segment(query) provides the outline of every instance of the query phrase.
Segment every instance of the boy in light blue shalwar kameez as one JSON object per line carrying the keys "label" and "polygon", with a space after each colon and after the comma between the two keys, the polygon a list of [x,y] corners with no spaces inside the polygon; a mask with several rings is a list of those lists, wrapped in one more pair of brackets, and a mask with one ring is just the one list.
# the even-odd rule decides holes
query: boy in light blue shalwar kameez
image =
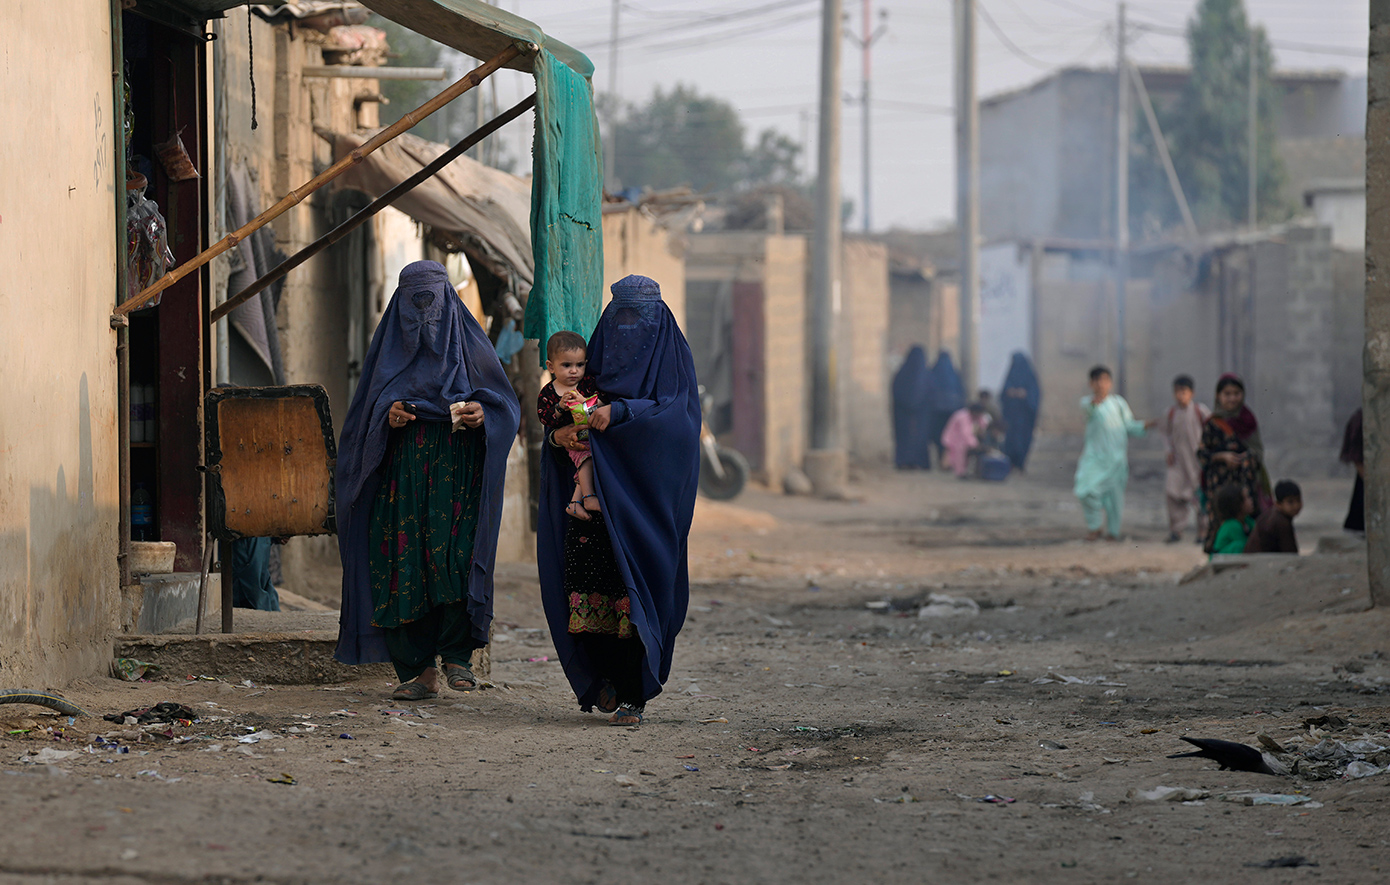
{"label": "boy in light blue shalwar kameez", "polygon": [[1108,369],[1098,366],[1090,372],[1092,395],[1081,398],[1081,407],[1087,416],[1084,447],[1076,471],[1074,493],[1080,501],[1088,531],[1087,540],[1098,540],[1103,536],[1113,540],[1119,540],[1125,490],[1128,479],[1128,438],[1142,436],[1155,422],[1143,422],[1136,419],[1124,398],[1111,392],[1113,381]]}

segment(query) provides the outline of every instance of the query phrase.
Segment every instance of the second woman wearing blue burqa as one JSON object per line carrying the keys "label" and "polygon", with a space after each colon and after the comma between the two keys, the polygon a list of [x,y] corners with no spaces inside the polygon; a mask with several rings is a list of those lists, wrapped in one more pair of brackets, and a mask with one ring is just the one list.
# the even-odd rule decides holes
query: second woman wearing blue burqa
{"label": "second woman wearing blue burqa", "polygon": [[687,542],[698,484],[700,411],[691,351],[653,279],[630,275],[612,286],[613,299],[602,316],[589,344],[588,369],[606,403],[590,418],[590,444],[601,511],[588,520],[573,519],[564,512],[573,484],[574,465],[561,449],[583,446],[573,425],[554,430],[542,461],[538,535],[539,576],[547,620],[561,663],[582,709],[612,712],[611,725],[639,725],[647,701],[659,694],[670,671],[674,641],[684,621],[689,597]]}

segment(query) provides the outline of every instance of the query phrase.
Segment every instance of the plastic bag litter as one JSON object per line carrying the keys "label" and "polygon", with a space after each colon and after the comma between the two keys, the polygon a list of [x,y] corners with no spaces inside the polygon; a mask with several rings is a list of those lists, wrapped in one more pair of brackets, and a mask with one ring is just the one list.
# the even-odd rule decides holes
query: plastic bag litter
{"label": "plastic bag litter", "polygon": [[1210,797],[1210,792],[1202,789],[1164,786],[1158,786],[1150,790],[1131,789],[1128,793],[1128,798],[1160,802],[1183,802],[1203,800]]}
{"label": "plastic bag litter", "polygon": [[1309,795],[1281,794],[1258,792],[1223,793],[1219,798],[1226,801],[1249,806],[1303,806],[1311,808],[1322,808],[1322,803],[1313,801]]}
{"label": "plastic bag litter", "polygon": [[1346,766],[1345,772],[1345,776],[1353,779],[1357,779],[1379,774],[1384,773],[1387,769],[1376,766],[1368,762],[1358,760],[1350,763]]}
{"label": "plastic bag litter", "polygon": [[958,616],[974,616],[979,614],[980,606],[974,600],[967,597],[954,597],[937,593],[931,593],[928,597],[927,604],[918,609],[918,617],[923,619],[932,618]]}
{"label": "plastic bag litter", "polygon": [[34,754],[17,757],[19,762],[34,764],[48,764],[54,762],[72,759],[80,755],[80,751],[72,750],[57,750],[50,747],[43,747]]}

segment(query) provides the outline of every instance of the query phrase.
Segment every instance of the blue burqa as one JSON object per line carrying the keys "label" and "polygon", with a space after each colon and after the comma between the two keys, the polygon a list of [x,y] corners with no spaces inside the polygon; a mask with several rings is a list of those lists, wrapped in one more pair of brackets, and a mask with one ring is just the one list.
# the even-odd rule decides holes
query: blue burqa
{"label": "blue burqa", "polygon": [[930,430],[930,441],[939,447],[941,442],[941,437],[946,425],[954,413],[966,406],[966,394],[962,380],[956,370],[949,352],[942,349],[931,371],[932,403],[932,422]]}
{"label": "blue burqa", "polygon": [[[588,372],[613,406],[608,429],[590,432],[596,490],[611,537],[615,558],[631,603],[631,619],[645,649],[642,678],[644,698],[656,697],[669,674],[675,639],[684,621],[689,595],[687,540],[693,513],[699,470],[700,405],[691,351],[654,280],[634,274],[612,285],[613,299],[601,317],[588,347]],[[600,687],[594,665],[575,636],[568,632],[570,610],[564,576],[565,507],[572,493],[574,468],[564,451],[547,444],[541,467],[538,536],[538,566],[544,609],[559,659],[582,708],[590,708]]]}
{"label": "blue burqa", "polygon": [[1016,469],[1023,469],[1030,451],[1040,405],[1041,392],[1038,378],[1028,357],[1023,352],[1015,352],[1000,393],[999,399],[1006,433],[1002,450]]}
{"label": "blue burqa", "polygon": [[895,464],[898,469],[931,469],[930,445],[933,416],[932,407],[933,395],[930,370],[927,366],[924,349],[915,345],[907,354],[892,383],[893,426],[895,442]]}
{"label": "blue burqa", "polygon": [[343,570],[342,605],[336,659],[347,664],[390,661],[382,629],[371,624],[373,611],[368,562],[368,529],[372,503],[381,479],[389,433],[387,414],[394,401],[414,403],[420,421],[449,422],[449,404],[465,401],[479,402],[484,412],[485,451],[481,494],[468,591],[468,607],[474,638],[486,643],[492,616],[493,571],[502,506],[506,462],[520,423],[519,403],[486,334],[455,292],[442,265],[432,261],[417,261],[402,269],[397,289],[374,334],[340,437],[336,477],[338,537]]}

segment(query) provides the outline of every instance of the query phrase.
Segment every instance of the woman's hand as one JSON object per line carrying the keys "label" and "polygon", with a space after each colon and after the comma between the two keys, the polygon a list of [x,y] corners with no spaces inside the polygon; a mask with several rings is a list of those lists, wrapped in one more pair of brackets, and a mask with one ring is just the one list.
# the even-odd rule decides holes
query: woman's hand
{"label": "woman's hand", "polygon": [[1218,452],[1213,457],[1214,459],[1230,466],[1239,466],[1245,459],[1245,455],[1233,452]]}
{"label": "woman's hand", "polygon": [[592,430],[603,431],[610,425],[611,417],[611,405],[603,405],[594,410],[589,417],[589,424]]}
{"label": "woman's hand", "polygon": [[586,451],[589,447],[578,438],[578,428],[572,424],[554,430],[551,437],[554,445],[573,451]]}
{"label": "woman's hand", "polygon": [[459,414],[459,421],[466,427],[470,429],[475,429],[481,426],[484,422],[484,412],[481,404],[474,402],[465,402],[462,409]]}
{"label": "woman's hand", "polygon": [[398,400],[392,403],[388,412],[388,425],[394,428],[404,427],[408,422],[416,420],[417,416],[405,410],[403,403]]}

